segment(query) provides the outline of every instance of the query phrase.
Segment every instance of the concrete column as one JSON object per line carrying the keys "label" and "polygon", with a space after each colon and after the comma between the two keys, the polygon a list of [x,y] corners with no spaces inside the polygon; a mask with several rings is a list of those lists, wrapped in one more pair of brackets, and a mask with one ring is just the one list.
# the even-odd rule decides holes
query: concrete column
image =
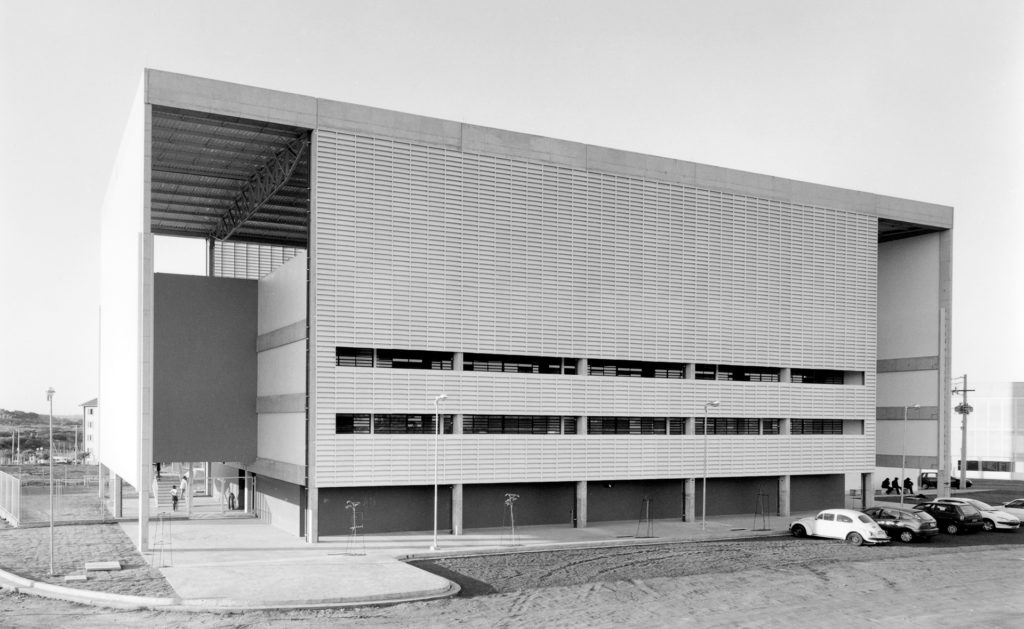
{"label": "concrete column", "polygon": [[463,371],[464,365],[464,352],[453,352],[453,371]]}
{"label": "concrete column", "polygon": [[696,478],[687,478],[683,480],[683,496],[684,500],[682,521],[696,521],[695,506]]}
{"label": "concrete column", "polygon": [[791,368],[783,367],[780,373],[780,383],[790,383],[792,380],[791,372]]}
{"label": "concrete column", "polygon": [[110,484],[110,488],[109,492],[111,497],[113,514],[115,518],[119,518],[123,517],[123,505],[122,480],[119,475],[111,474],[109,482]]}
{"label": "concrete column", "polygon": [[464,433],[464,414],[458,413],[453,415],[453,434],[459,435]]}
{"label": "concrete column", "polygon": [[584,376],[588,375],[588,358],[579,358],[577,364],[577,375]]}
{"label": "concrete column", "polygon": [[[315,544],[319,542],[318,523],[318,511],[317,507],[318,501],[318,489],[315,485],[307,488],[307,494],[305,516],[305,520],[306,542]],[[250,502],[246,505],[248,509],[254,509],[253,498],[250,498]],[[251,492],[247,492],[247,497],[252,496]]]}
{"label": "concrete column", "polygon": [[779,424],[779,431],[780,435],[787,435],[791,434],[791,423],[790,418],[781,418]]}
{"label": "concrete column", "polygon": [[452,486],[452,494],[451,499],[452,503],[451,518],[451,531],[453,535],[463,535],[463,484],[459,483]]}
{"label": "concrete column", "polygon": [[576,528],[586,528],[587,522],[588,498],[587,499],[588,481],[578,481],[576,484]]}
{"label": "concrete column", "polygon": [[696,435],[696,427],[697,425],[695,417],[686,417],[685,420],[685,434],[690,435]]}
{"label": "concrete column", "polygon": [[779,516],[791,516],[790,505],[790,489],[791,477],[788,475],[779,476]]}
{"label": "concrete column", "polygon": [[875,503],[874,474],[870,472],[862,474],[862,479],[861,488],[863,495],[863,508],[866,509],[874,506]]}
{"label": "concrete column", "polygon": [[584,435],[588,434],[587,429],[588,416],[582,415],[577,418],[576,433],[578,435]]}
{"label": "concrete column", "polygon": [[686,363],[684,366],[684,378],[692,380],[695,379],[695,373],[696,363]]}

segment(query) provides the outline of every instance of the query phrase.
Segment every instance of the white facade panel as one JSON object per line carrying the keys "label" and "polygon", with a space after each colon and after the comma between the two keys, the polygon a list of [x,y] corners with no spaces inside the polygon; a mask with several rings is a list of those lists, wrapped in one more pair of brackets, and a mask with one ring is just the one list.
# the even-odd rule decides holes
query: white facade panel
{"label": "white facade panel", "polygon": [[295,394],[304,394],[306,383],[306,351],[305,342],[296,342],[259,352],[257,356],[257,396],[269,396]]}
{"label": "white facade panel", "polygon": [[289,463],[300,466],[305,465],[306,438],[305,429],[305,413],[267,413],[258,415],[257,456],[263,459],[269,459]]}
{"label": "white facade panel", "polygon": [[258,334],[266,334],[306,319],[307,313],[307,253],[301,250],[290,260],[259,281],[258,286]]}
{"label": "white facade panel", "polygon": [[[837,460],[868,468],[873,455],[874,420],[877,217],[854,212],[795,204],[642,178],[321,129],[317,131],[315,237],[317,482],[322,486],[351,485],[358,464],[375,469],[371,484],[404,484],[418,477],[419,442],[376,435],[353,450],[353,436],[334,435],[335,413],[428,413],[437,394],[448,393],[444,413],[699,416],[707,399],[723,399],[719,417],[863,419],[865,435],[824,442],[809,436],[765,439],[784,449],[756,457],[758,445],[744,445],[725,474],[758,474],[805,464],[811,474],[846,470]],[[828,369],[865,372],[864,386],[735,383],[580,376],[510,375],[334,367],[334,348],[340,346]],[[580,446],[566,447],[530,440],[532,452],[554,451],[568,478],[579,480],[598,469],[566,463],[580,456],[595,463],[622,454],[613,444],[607,454],[592,435]],[[673,450],[657,440],[653,450],[669,457],[651,472],[612,466],[600,474],[680,476],[667,469]],[[517,440],[495,434],[482,442],[511,448]],[[475,483],[487,481],[484,468],[468,473]],[[846,451],[822,444],[867,444]],[[623,450],[633,438],[610,437]]]}

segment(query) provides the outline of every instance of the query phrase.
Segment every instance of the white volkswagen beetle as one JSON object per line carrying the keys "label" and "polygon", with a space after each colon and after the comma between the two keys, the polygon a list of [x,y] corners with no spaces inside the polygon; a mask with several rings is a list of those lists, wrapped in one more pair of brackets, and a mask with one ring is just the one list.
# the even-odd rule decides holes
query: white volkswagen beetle
{"label": "white volkswagen beetle", "polygon": [[854,510],[844,509],[828,509],[820,512],[815,518],[807,517],[791,523],[789,528],[794,537],[816,536],[843,540],[854,545],[869,544],[881,544],[891,542],[890,538],[872,518],[865,514]]}

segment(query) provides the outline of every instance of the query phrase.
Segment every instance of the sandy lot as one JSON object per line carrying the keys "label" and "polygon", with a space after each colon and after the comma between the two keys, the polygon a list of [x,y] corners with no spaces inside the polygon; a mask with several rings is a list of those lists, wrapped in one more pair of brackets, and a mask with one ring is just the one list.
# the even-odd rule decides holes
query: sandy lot
{"label": "sandy lot", "polygon": [[857,627],[914,621],[916,626],[946,627],[987,622],[989,627],[1015,627],[1024,609],[1024,544],[960,547],[920,544],[861,549],[830,541],[777,538],[763,541],[672,544],[644,547],[545,552],[441,560],[422,567],[450,576],[464,585],[463,596],[449,600],[348,610],[251,612],[238,614],[114,611],[9,594],[0,595],[0,618],[10,627],[149,627],[159,629],[175,627],[372,627]]}

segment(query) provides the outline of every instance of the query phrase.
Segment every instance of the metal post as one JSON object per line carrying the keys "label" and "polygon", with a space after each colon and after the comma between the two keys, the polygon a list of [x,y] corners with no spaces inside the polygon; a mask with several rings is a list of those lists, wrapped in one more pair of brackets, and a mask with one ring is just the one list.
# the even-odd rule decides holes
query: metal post
{"label": "metal post", "polygon": [[904,502],[904,493],[902,483],[905,476],[906,452],[906,442],[908,418],[908,409],[913,408],[917,409],[921,406],[915,403],[913,406],[904,406],[904,420],[903,424],[902,455],[901,474],[898,480],[898,485],[897,489],[900,494],[900,505],[903,506]]}
{"label": "metal post", "polygon": [[703,469],[702,492],[702,530],[706,530],[707,475],[708,469],[708,434],[707,430],[708,418],[708,407],[718,407],[720,402],[716,400],[705,403],[704,408],[703,434],[704,456]]}
{"label": "metal post", "polygon": [[433,543],[429,550],[436,552],[439,548],[437,540],[438,530],[438,463],[439,435],[441,430],[441,426],[439,412],[439,402],[447,398],[447,394],[441,394],[436,397],[434,401],[435,410],[434,471],[434,495],[433,518]]}
{"label": "metal post", "polygon": [[54,576],[54,494],[53,471],[53,410],[52,399],[55,391],[52,387],[47,390],[47,399],[49,403],[49,512],[49,521],[50,533],[49,540],[50,544],[49,553],[50,568],[49,570],[50,576]]}

